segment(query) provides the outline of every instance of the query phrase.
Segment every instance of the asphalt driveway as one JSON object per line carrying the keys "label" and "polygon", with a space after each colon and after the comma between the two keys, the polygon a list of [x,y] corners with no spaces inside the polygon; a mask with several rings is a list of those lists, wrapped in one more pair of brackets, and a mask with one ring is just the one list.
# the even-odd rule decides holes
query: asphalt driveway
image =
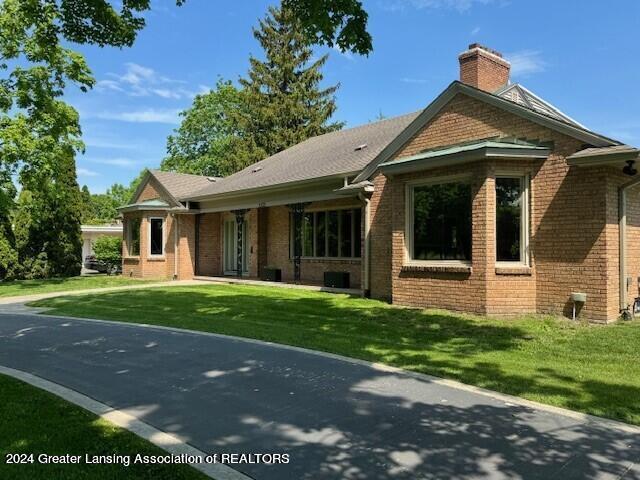
{"label": "asphalt driveway", "polygon": [[206,453],[288,453],[292,461],[287,465],[243,465],[235,468],[256,479],[332,479],[531,478],[549,479],[640,478],[640,434],[511,403],[497,398],[370,367],[293,350],[221,337],[140,327],[128,324],[111,324],[33,315],[0,314],[0,365],[22,370],[64,385],[118,409],[124,409],[157,428],[178,435]]}

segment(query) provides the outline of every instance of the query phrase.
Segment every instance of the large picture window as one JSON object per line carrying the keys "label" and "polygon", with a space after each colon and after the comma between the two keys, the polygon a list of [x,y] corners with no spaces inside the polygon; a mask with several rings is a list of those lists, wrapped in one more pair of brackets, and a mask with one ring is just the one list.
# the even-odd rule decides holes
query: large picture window
{"label": "large picture window", "polygon": [[410,203],[409,208],[410,215],[409,232],[409,251],[410,259],[414,261],[449,261],[470,262],[472,246],[472,200],[471,187],[469,183],[456,181],[446,183],[423,185],[418,185],[410,187],[408,199]]}
{"label": "large picture window", "polygon": [[[300,246],[302,257],[315,258],[361,258],[361,209],[357,209],[347,209],[311,212],[305,212],[302,220],[301,237],[294,232],[293,218],[291,218],[291,237],[295,245]],[[295,256],[293,247],[290,255]]]}
{"label": "large picture window", "polygon": [[150,218],[149,222],[150,226],[150,255],[155,256],[162,256],[164,253],[164,231],[163,233],[164,225],[164,218]]}
{"label": "large picture window", "polygon": [[526,263],[527,223],[526,177],[496,177],[495,183],[496,197],[496,261],[501,262],[517,262]]}
{"label": "large picture window", "polygon": [[132,218],[127,223],[128,228],[127,229],[127,248],[129,256],[140,256],[140,230],[141,222],[139,218]]}

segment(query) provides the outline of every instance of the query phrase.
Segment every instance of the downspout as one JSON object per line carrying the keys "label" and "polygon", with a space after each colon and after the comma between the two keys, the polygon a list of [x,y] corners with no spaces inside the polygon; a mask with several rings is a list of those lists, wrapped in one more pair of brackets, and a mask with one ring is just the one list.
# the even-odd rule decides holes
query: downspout
{"label": "downspout", "polygon": [[364,272],[363,289],[365,297],[369,297],[370,293],[370,208],[371,200],[361,192],[358,195],[359,199],[363,202],[364,206],[364,260],[363,258],[364,266]]}
{"label": "downspout", "polygon": [[628,190],[633,187],[640,184],[640,176],[619,187],[618,199],[619,203],[618,209],[619,215],[619,292],[620,312],[624,314],[629,314],[629,305],[627,302],[627,288],[626,255],[626,233],[627,219],[626,221],[627,212],[626,199]]}
{"label": "downspout", "polygon": [[179,245],[179,231],[178,233],[179,226],[179,222],[178,217],[174,212],[172,215],[175,224],[174,233],[174,273],[173,278],[177,281],[179,273],[178,268],[179,263],[178,261],[179,251],[178,253]]}

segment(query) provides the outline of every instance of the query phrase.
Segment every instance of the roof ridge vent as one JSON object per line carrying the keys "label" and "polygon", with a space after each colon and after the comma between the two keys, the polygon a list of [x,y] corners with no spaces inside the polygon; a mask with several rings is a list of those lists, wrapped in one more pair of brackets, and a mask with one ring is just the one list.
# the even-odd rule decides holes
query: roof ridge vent
{"label": "roof ridge vent", "polygon": [[355,147],[354,151],[359,151],[363,150],[369,146],[365,143],[364,143],[362,144],[361,144],[356,147]]}

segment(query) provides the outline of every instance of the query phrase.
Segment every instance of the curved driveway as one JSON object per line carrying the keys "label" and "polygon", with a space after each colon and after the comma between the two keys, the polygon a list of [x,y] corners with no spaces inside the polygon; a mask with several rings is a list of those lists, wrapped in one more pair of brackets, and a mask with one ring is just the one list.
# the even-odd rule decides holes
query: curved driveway
{"label": "curved driveway", "polygon": [[121,324],[65,319],[48,316],[0,314],[0,365],[22,370],[69,387],[118,409],[124,409],[157,428],[176,434],[203,451],[214,453],[290,453],[290,465],[243,465],[236,469],[256,479],[325,479],[538,478],[543,479],[640,478],[640,434],[511,403],[494,397],[408,376],[300,351],[229,338]]}

